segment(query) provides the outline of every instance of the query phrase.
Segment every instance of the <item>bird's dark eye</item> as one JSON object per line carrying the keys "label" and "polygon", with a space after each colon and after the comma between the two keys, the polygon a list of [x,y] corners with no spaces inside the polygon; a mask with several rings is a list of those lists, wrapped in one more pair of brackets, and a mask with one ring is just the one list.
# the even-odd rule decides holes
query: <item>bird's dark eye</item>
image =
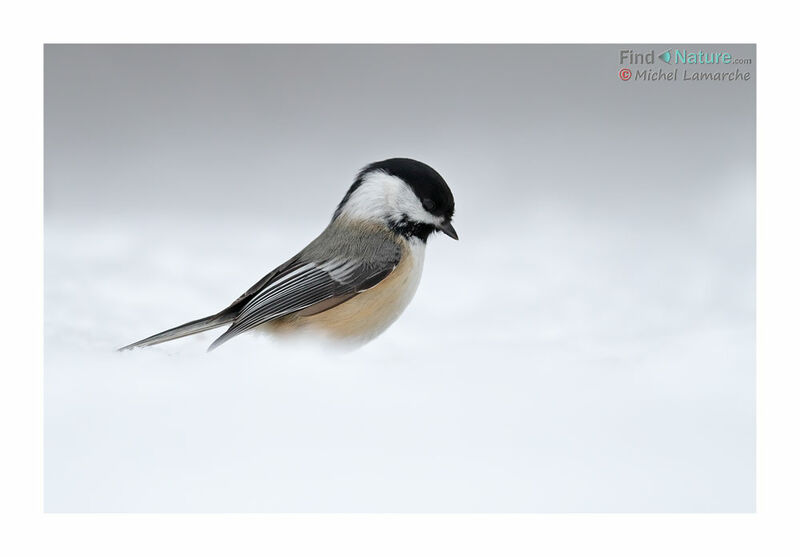
{"label": "bird's dark eye", "polygon": [[423,206],[427,211],[432,212],[436,207],[436,202],[432,200],[427,198],[422,201]]}

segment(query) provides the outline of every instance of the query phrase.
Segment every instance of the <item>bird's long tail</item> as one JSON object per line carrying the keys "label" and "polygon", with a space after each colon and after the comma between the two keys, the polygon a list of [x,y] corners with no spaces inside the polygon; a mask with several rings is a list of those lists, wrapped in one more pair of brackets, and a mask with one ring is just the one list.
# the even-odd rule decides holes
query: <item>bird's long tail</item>
{"label": "bird's long tail", "polygon": [[139,347],[144,347],[158,344],[202,332],[222,326],[233,321],[235,317],[236,312],[223,312],[210,316],[189,322],[167,330],[120,348],[119,351],[127,350]]}

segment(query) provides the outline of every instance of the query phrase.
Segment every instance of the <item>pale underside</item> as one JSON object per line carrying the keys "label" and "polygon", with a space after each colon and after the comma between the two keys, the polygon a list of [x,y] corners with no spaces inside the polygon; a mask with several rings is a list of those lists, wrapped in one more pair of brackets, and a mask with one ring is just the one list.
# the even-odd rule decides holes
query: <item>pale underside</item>
{"label": "pale underside", "polygon": [[337,304],[338,300],[330,300],[316,307],[274,319],[259,326],[259,330],[272,334],[287,335],[310,335],[321,336],[334,341],[356,346],[368,342],[382,333],[400,316],[413,297],[419,284],[424,261],[425,243],[416,240],[402,242],[403,253],[399,264],[388,276],[375,286]]}

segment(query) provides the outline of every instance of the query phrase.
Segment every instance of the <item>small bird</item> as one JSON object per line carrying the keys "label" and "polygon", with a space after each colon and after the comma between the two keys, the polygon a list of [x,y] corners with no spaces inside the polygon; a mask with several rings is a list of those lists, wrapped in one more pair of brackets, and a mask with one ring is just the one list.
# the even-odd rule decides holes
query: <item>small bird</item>
{"label": "small bird", "polygon": [[208,347],[209,352],[241,333],[255,329],[275,334],[318,333],[332,340],[353,345],[361,345],[377,337],[395,321],[412,299],[420,281],[427,238],[437,230],[457,240],[458,236],[451,222],[454,212],[454,198],[445,180],[429,165],[407,158],[393,158],[370,164],[362,169],[336,209],[329,224],[320,235],[296,255],[266,275],[226,308],[216,314],[181,325],[120,348],[122,350],[153,345],[228,325],[228,329]]}

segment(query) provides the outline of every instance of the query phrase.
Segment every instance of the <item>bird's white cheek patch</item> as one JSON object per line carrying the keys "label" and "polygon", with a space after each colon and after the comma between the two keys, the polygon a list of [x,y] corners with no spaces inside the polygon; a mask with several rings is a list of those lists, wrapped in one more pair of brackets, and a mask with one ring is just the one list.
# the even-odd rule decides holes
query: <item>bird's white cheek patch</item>
{"label": "bird's white cheek patch", "polygon": [[406,217],[412,221],[436,225],[440,225],[442,221],[441,217],[436,217],[425,210],[420,201],[409,186],[400,178],[376,171],[368,175],[363,179],[362,183],[353,193],[342,208],[342,214],[350,218],[358,220],[370,220],[384,222],[391,220],[398,221]]}
{"label": "bird's white cheek patch", "polygon": [[433,215],[426,211],[417,197],[410,188],[405,188],[403,193],[398,199],[396,205],[398,217],[407,216],[411,221],[435,225],[441,224],[441,218]]}

